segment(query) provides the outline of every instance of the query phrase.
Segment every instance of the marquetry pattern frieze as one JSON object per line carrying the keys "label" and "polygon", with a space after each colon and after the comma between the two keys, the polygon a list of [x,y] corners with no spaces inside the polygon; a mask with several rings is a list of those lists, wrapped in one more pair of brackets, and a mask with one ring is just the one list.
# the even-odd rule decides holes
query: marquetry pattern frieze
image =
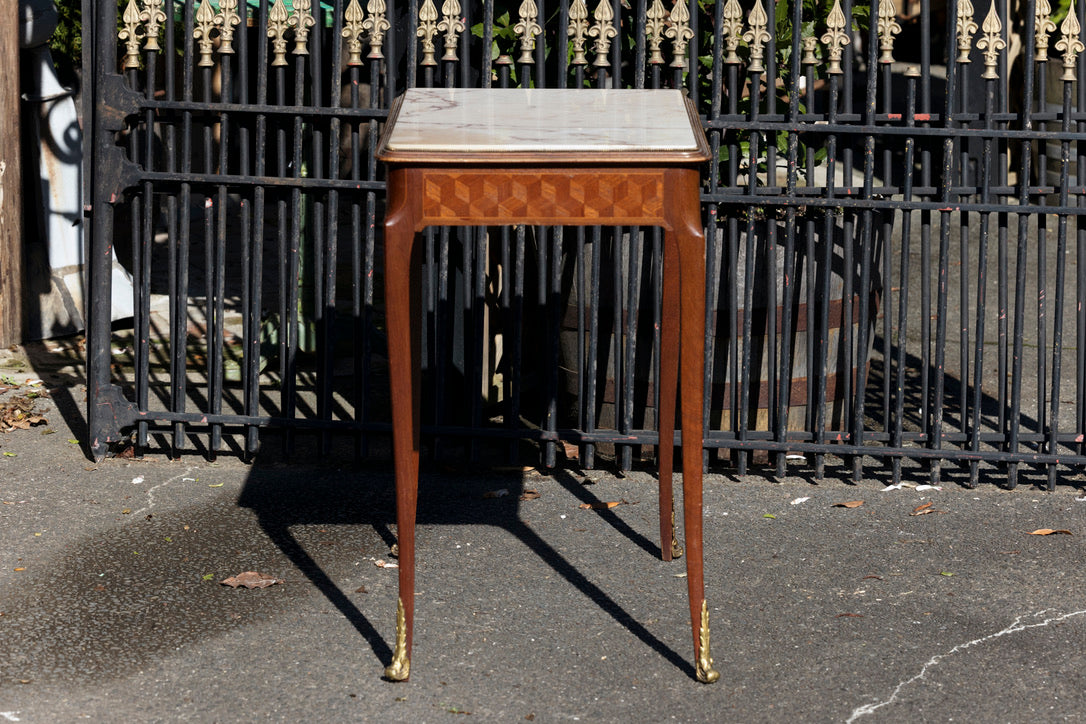
{"label": "marquetry pattern frieze", "polygon": [[662,218],[664,207],[663,174],[655,171],[634,171],[619,173],[580,171],[550,173],[535,171],[500,175],[467,171],[427,171],[422,184],[423,217],[430,223],[471,219],[497,223],[514,219],[530,218],[539,221],[576,218],[623,223],[652,223]]}

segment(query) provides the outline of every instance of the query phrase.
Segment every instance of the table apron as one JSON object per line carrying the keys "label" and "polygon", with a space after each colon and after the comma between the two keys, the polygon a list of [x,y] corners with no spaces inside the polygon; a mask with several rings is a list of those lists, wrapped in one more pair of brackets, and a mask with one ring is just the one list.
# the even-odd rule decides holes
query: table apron
{"label": "table apron", "polygon": [[665,191],[668,169],[577,169],[542,170],[537,168],[485,169],[421,169],[417,180],[421,187],[421,226],[438,225],[502,225],[507,224],[604,225],[646,225],[669,226]]}

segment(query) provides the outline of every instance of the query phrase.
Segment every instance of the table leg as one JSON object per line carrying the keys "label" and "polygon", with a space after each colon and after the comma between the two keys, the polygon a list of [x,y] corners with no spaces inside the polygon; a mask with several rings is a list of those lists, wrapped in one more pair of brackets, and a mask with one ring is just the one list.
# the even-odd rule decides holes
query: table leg
{"label": "table leg", "polygon": [[420,287],[420,254],[416,231],[416,214],[406,195],[407,181],[403,172],[391,174],[389,181],[389,206],[385,227],[386,330],[388,343],[393,431],[393,454],[395,473],[399,575],[399,598],[397,614],[397,636],[393,660],[384,672],[387,678],[396,681],[408,680],[413,634],[415,559],[414,545],[419,463],[420,431],[419,427],[421,374]]}
{"label": "table leg", "polygon": [[667,257],[673,252],[665,247],[665,258],[663,266],[661,332],[659,381],[658,426],[659,443],[658,450],[659,505],[661,552],[664,562],[683,555],[683,549],[676,539],[673,494],[674,427],[680,353],[680,331],[681,321],[679,265],[676,260]]}
{"label": "table leg", "polygon": [[679,266],[681,335],[680,354],[682,395],[683,489],[684,528],[686,537],[688,594],[695,652],[696,675],[699,681],[711,683],[719,679],[719,672],[714,669],[710,651],[710,638],[707,603],[704,594],[702,461],[703,443],[705,289],[706,248],[701,223],[697,171],[677,172],[674,185],[679,192],[674,199],[671,229],[665,236],[665,281],[669,275],[666,267],[670,264]]}

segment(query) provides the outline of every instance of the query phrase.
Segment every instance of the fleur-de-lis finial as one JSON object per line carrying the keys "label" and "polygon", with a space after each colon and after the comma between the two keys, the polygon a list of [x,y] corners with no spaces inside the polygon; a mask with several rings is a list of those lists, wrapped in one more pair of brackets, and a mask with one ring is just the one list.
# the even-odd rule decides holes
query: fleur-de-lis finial
{"label": "fleur-de-lis finial", "polygon": [[539,12],[536,3],[532,0],[523,0],[518,11],[520,20],[514,27],[514,32],[520,39],[521,53],[518,59],[518,63],[525,64],[534,63],[533,52],[535,48],[535,37],[542,33],[542,28],[537,21]]}
{"label": "fleur-de-lis finial", "polygon": [[893,0],[880,0],[878,11],[878,22],[877,29],[880,40],[880,57],[879,62],[885,64],[894,62],[893,54],[894,36],[902,30],[901,26],[896,20],[897,10]]}
{"label": "fleur-de-lis finial", "polygon": [[841,8],[840,0],[836,0],[826,21],[827,31],[821,38],[822,42],[827,46],[829,61],[829,65],[826,72],[829,74],[838,75],[843,73],[841,62],[843,47],[850,42],[848,35],[845,31],[847,21]]}
{"label": "fleur-de-lis finial", "polygon": [[220,11],[216,18],[216,24],[220,29],[220,42],[219,53],[224,54],[235,54],[232,44],[234,35],[234,28],[240,24],[241,20],[238,10],[238,0],[220,0]]}
{"label": "fleur-de-lis finial", "polygon": [[140,15],[140,20],[146,24],[144,49],[148,51],[161,51],[158,38],[161,26],[168,18],[163,11],[164,0],[144,0],[144,8]]}
{"label": "fleur-de-lis finial", "polygon": [[139,68],[140,64],[139,48],[140,40],[138,33],[141,20],[141,13],[134,0],[129,0],[122,15],[123,26],[118,32],[118,38],[125,43],[126,51],[123,61],[123,67],[126,69]]}
{"label": "fleur-de-lis finial", "polygon": [[363,29],[370,31],[370,51],[368,57],[372,59],[383,59],[383,43],[385,34],[391,26],[391,22],[387,18],[387,6],[385,0],[369,0],[367,7],[370,16],[363,21]]}
{"label": "fleur-de-lis finial", "polygon": [[727,54],[723,62],[731,64],[737,64],[742,61],[737,54],[737,50],[743,35],[742,9],[737,0],[728,0],[723,9],[723,17],[722,32]]}
{"label": "fleur-de-lis finial", "polygon": [[586,48],[586,39],[588,28],[588,11],[584,0],[574,0],[569,9],[569,25],[567,29],[567,34],[572,40],[572,46],[573,56],[571,61],[572,65],[587,65]]}
{"label": "fleur-de-lis finial", "polygon": [[998,74],[996,70],[1000,50],[1006,48],[1006,43],[1001,36],[1002,26],[996,10],[996,1],[992,0],[989,11],[984,20],[982,26],[983,35],[977,42],[978,49],[984,50],[985,70],[981,77],[985,79],[998,79]]}
{"label": "fleur-de-lis finial", "polygon": [[614,15],[610,0],[601,0],[593,13],[595,21],[588,31],[590,36],[596,38],[593,45],[593,50],[595,54],[593,65],[598,68],[609,67],[610,63],[608,57],[611,41],[617,34],[617,30],[614,24]]}
{"label": "fleur-de-lis finial", "polygon": [[419,64],[423,66],[432,66],[437,65],[434,38],[437,32],[438,11],[432,0],[425,0],[419,12],[419,25],[416,32],[417,37],[421,39],[423,58]]}
{"label": "fleur-de-lis finial", "polygon": [[653,4],[646,12],[646,36],[648,40],[649,57],[648,62],[655,65],[662,64],[666,61],[661,53],[661,48],[669,14],[661,0],[653,0]]}
{"label": "fleur-de-lis finial", "polygon": [[307,45],[310,29],[317,23],[311,13],[312,5],[312,0],[293,0],[294,12],[289,21],[290,25],[294,28],[295,46],[294,55],[309,55]]}
{"label": "fleur-de-lis finial", "polygon": [[687,50],[689,42],[695,34],[690,27],[690,15],[685,0],[675,0],[670,17],[670,25],[665,31],[665,35],[673,40],[673,57],[670,67],[685,68],[687,60]]}
{"label": "fleur-de-lis finial", "polygon": [[763,64],[764,56],[764,46],[772,38],[767,30],[768,24],[768,18],[761,0],[757,0],[748,17],[748,21],[750,28],[742,37],[750,44],[750,61],[747,70],[752,73],[762,73],[766,71]]}
{"label": "fleur-de-lis finial", "polygon": [[445,48],[442,61],[458,61],[457,52],[459,33],[464,31],[466,26],[460,16],[461,12],[460,3],[456,0],[445,0],[442,9],[443,17],[437,28],[444,33],[445,43]]}
{"label": "fleur-de-lis finial", "polygon": [[1035,20],[1036,62],[1048,62],[1049,35],[1058,28],[1051,19],[1051,7],[1048,0],[1036,0],[1035,11]]}
{"label": "fleur-de-lis finial", "polygon": [[810,36],[803,39],[803,45],[804,53],[800,63],[807,65],[817,65],[820,61],[816,54],[818,43],[818,39],[814,36]]}
{"label": "fleur-de-lis finial", "polygon": [[959,0],[956,24],[958,39],[957,45],[959,53],[957,63],[970,63],[969,55],[971,50],[973,36],[979,28],[973,19],[975,12],[974,8],[970,0]]}
{"label": "fleur-de-lis finial", "polygon": [[1072,0],[1068,13],[1060,27],[1061,37],[1054,47],[1058,50],[1063,51],[1063,66],[1064,70],[1061,80],[1068,82],[1074,82],[1076,78],[1075,68],[1077,57],[1086,47],[1079,38],[1081,27],[1078,21],[1074,1]]}
{"label": "fleur-de-lis finial", "polygon": [[348,57],[347,66],[358,66],[362,64],[362,40],[363,26],[365,15],[358,0],[350,0],[344,14],[344,25],[341,35],[347,42]]}
{"label": "fleur-de-lis finial", "polygon": [[213,47],[212,33],[215,29],[217,15],[211,5],[211,0],[203,0],[196,11],[193,33],[193,38],[197,41],[200,58],[198,67],[211,67],[215,64],[212,59]]}
{"label": "fleur-de-lis finial", "polygon": [[270,10],[268,18],[267,37],[272,40],[273,52],[273,60],[271,64],[274,67],[288,65],[286,58],[286,48],[287,44],[286,33],[289,27],[289,13],[283,0],[276,0]]}

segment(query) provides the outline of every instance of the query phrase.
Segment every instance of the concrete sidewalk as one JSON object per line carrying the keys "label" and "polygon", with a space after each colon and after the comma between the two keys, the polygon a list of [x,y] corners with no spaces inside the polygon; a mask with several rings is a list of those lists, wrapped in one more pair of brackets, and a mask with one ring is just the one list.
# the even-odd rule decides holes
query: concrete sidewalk
{"label": "concrete sidewalk", "polygon": [[[1065,481],[1052,494],[1025,486],[1007,492],[995,486],[887,489],[875,478],[861,483],[710,474],[705,483],[706,579],[718,683],[708,687],[694,681],[682,559],[668,564],[658,559],[654,476],[644,472],[617,477],[597,471],[461,471],[424,473],[420,516],[417,620],[411,682],[395,685],[380,678],[395,637],[396,570],[390,552],[394,537],[391,470],[378,462],[358,469],[349,461],[205,460],[194,454],[172,462],[160,453],[91,463],[85,453],[81,388],[69,371],[43,380],[54,395],[34,401],[48,423],[0,435],[0,721],[456,721],[1019,721],[1086,721],[1086,493]],[[283,580],[264,589],[228,588],[219,581],[251,569]],[[24,382],[43,373],[9,364],[0,373],[20,385],[0,395],[1,405],[32,390]],[[583,503],[620,501],[609,510],[582,509]],[[1044,527],[1072,534],[1029,535]],[[913,516],[927,502],[935,512]],[[540,497],[519,500],[528,488]]]}

